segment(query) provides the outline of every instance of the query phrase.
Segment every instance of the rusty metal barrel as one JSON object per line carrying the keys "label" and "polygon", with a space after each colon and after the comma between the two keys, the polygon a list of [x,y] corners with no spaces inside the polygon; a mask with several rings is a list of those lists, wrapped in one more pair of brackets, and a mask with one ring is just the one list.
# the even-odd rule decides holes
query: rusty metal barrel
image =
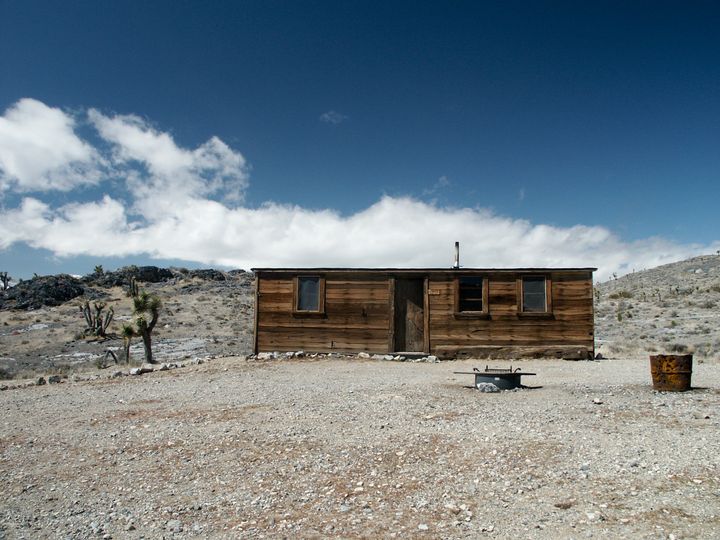
{"label": "rusty metal barrel", "polygon": [[653,387],[656,391],[671,391],[676,392],[687,391],[691,389],[691,382],[693,354],[687,354],[685,355],[658,355],[650,356],[650,363]]}

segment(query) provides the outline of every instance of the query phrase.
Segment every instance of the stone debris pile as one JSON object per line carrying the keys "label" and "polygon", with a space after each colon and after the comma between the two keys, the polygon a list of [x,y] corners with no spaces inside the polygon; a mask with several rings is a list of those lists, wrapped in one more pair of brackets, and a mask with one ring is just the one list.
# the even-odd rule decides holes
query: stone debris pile
{"label": "stone debris pile", "polygon": [[350,353],[307,353],[301,349],[297,351],[279,352],[278,351],[268,352],[261,352],[257,354],[252,354],[247,357],[248,361],[258,361],[281,360],[298,359],[302,358],[311,359],[329,359],[366,360],[387,361],[421,363],[440,363],[440,359],[436,355],[431,355],[373,354],[366,352],[360,352],[356,354]]}

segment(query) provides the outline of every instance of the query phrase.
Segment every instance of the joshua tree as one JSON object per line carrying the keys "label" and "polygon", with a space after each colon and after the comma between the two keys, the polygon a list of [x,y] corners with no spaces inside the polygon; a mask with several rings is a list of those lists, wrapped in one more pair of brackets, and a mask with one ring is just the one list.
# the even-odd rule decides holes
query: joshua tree
{"label": "joshua tree", "polygon": [[151,345],[151,334],[157,322],[161,305],[160,299],[155,295],[149,294],[146,290],[141,290],[138,295],[133,296],[133,310],[135,318],[135,324],[134,335],[139,335],[143,341],[145,356],[146,363],[154,363]]}
{"label": "joshua tree", "polygon": [[131,324],[124,324],[122,328],[122,333],[125,361],[130,363],[130,347],[132,338],[137,336],[142,338],[144,347],[145,361],[148,363],[154,363],[152,352],[151,335],[159,317],[159,313],[161,306],[161,301],[157,296],[139,288],[134,277],[130,279],[128,290],[128,296],[132,297],[133,303],[134,326]]}
{"label": "joshua tree", "polygon": [[0,290],[4,291],[8,289],[9,287],[9,283],[11,279],[7,271],[2,271],[4,272],[0,272],[0,278],[1,286],[2,288]]}
{"label": "joshua tree", "polygon": [[94,311],[90,308],[89,300],[84,303],[80,305],[79,308],[85,319],[87,326],[85,330],[85,335],[92,335],[100,337],[106,337],[106,331],[114,315],[114,310],[111,306],[104,316],[102,313],[106,306],[105,302],[93,303]]}
{"label": "joshua tree", "polygon": [[124,357],[126,363],[130,363],[130,347],[132,338],[136,335],[135,331],[131,325],[124,324],[122,328],[123,345]]}
{"label": "joshua tree", "polygon": [[131,277],[129,283],[128,287],[127,296],[131,297],[135,297],[139,296],[139,288],[136,281],[135,277]]}

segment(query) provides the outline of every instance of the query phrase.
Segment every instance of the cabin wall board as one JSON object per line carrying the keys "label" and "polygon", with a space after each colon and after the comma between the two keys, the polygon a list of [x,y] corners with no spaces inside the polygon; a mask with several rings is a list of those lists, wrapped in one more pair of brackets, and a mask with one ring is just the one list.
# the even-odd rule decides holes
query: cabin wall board
{"label": "cabin wall board", "polygon": [[387,276],[325,276],[325,313],[321,315],[310,315],[293,313],[293,275],[263,277],[258,281],[257,351],[295,351],[300,350],[317,351],[358,352],[364,351],[377,352],[387,352],[389,325],[389,281]]}
{"label": "cabin wall board", "polygon": [[432,342],[432,353],[454,347],[461,348],[491,346],[543,347],[550,345],[577,346],[592,351],[594,342],[593,321],[592,277],[590,273],[561,274],[552,272],[549,276],[552,282],[551,295],[552,314],[546,317],[527,316],[519,313],[517,274],[485,274],[489,279],[488,307],[489,318],[457,318],[454,312],[454,282],[452,276],[431,276],[429,280],[429,331]]}

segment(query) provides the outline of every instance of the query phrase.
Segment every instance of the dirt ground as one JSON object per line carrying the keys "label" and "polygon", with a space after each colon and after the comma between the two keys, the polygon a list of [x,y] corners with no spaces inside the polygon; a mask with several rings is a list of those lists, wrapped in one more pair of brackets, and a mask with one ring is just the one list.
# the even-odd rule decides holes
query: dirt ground
{"label": "dirt ground", "polygon": [[0,433],[0,538],[713,538],[720,532],[720,366],[715,362],[695,363],[691,393],[660,393],[652,391],[647,359],[621,359],[596,362],[526,361],[514,365],[537,375],[524,378],[533,389],[487,394],[471,388],[472,376],[455,374],[487,362],[472,361],[419,364],[365,360],[305,360],[254,362],[225,357],[202,365],[137,376],[11,389],[0,393],[3,415]]}

